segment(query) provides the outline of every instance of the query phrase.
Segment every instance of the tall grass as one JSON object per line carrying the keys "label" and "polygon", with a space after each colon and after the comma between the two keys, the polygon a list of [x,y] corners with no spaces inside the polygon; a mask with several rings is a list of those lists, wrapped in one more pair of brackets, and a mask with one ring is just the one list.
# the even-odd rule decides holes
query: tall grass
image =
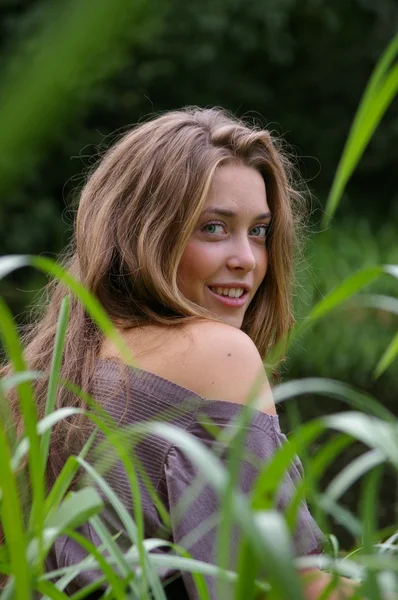
{"label": "tall grass", "polygon": [[[69,305],[66,300],[61,310],[48,388],[47,413],[42,421],[37,420],[32,381],[43,374],[26,371],[17,328],[7,307],[0,303],[0,333],[15,375],[0,382],[2,398],[11,385],[17,386],[26,430],[22,438],[8,435],[5,419],[0,426],[0,457],[1,517],[6,541],[0,548],[0,570],[10,576],[1,598],[27,598],[34,589],[49,598],[65,597],[64,590],[73,576],[94,564],[103,573],[109,589],[109,597],[124,598],[128,589],[131,598],[149,598],[150,589],[154,598],[165,598],[156,568],[172,566],[194,572],[201,598],[208,598],[203,575],[218,575],[221,580],[236,582],[236,598],[255,597],[269,585],[277,597],[303,599],[295,567],[317,565],[318,557],[293,558],[289,529],[304,491],[310,504],[316,507],[318,519],[326,524],[330,515],[347,528],[358,541],[349,558],[338,552],[338,542],[334,539],[334,555],[322,557],[321,564],[362,582],[369,598],[378,598],[379,591],[389,588],[395,572],[394,556],[397,536],[393,524],[383,539],[377,529],[377,499],[373,497],[375,486],[374,473],[386,467],[398,470],[398,420],[376,400],[341,383],[322,379],[295,381],[275,386],[274,391],[276,403],[282,403],[309,392],[341,398],[351,406],[351,411],[314,420],[298,427],[289,438],[290,444],[285,446],[262,468],[250,497],[243,496],[236,485],[236,466],[242,454],[244,425],[255,396],[241,415],[233,437],[229,442],[233,459],[227,466],[205,446],[185,432],[163,421],[128,426],[121,432],[101,411],[85,413],[106,436],[99,456],[103,455],[104,445],[123,461],[137,507],[132,516],[114,494],[104,478],[100,464],[94,465],[86,463],[87,445],[79,456],[69,459],[50,493],[46,496],[43,477],[51,429],[58,420],[66,418],[78,410],[71,407],[53,411]],[[208,564],[191,559],[185,550],[170,544],[176,554],[161,556],[150,553],[165,540],[144,539],[143,516],[139,501],[138,467],[132,449],[140,436],[149,433],[163,437],[181,447],[198,470],[203,480],[211,485],[220,498],[220,521],[226,529],[220,539],[219,556],[227,555],[231,527],[237,522],[245,532],[237,572],[230,572],[224,566]],[[129,352],[94,297],[52,260],[41,257],[3,257],[0,261],[0,272],[3,277],[17,268],[30,265],[59,278],[83,302],[88,313],[99,328],[117,344],[125,360],[130,360]],[[328,429],[338,434],[307,461],[306,478],[287,509],[285,518],[275,510],[278,485],[296,453],[310,452],[310,444]],[[43,572],[44,560],[56,537],[66,532],[87,550],[89,558],[79,564],[50,573]],[[100,518],[103,502],[96,489],[96,485],[113,506],[129,536],[131,548],[123,553]],[[321,491],[320,481],[331,461],[357,440],[366,445],[369,449],[337,475],[325,490]],[[374,272],[350,279],[320,304],[310,317],[319,318],[359,289]],[[32,502],[25,520],[23,500],[18,484],[18,469],[25,454],[29,459],[29,477],[32,489]],[[341,497],[359,478],[363,479],[362,509],[360,515],[353,515],[340,503]],[[95,548],[76,532],[76,528],[87,521],[100,533],[102,548]],[[69,492],[68,488],[79,466],[87,472],[86,485],[77,491]],[[380,269],[378,274],[387,272],[397,276],[396,269]],[[86,402],[95,409],[95,400],[85,395]],[[268,580],[260,580],[257,575],[267,570]]]}
{"label": "tall grass", "polygon": [[[107,598],[121,598],[165,600],[165,595],[158,571],[166,566],[193,573],[200,600],[209,599],[204,576],[217,577],[220,599],[252,600],[263,593],[269,598],[304,599],[296,568],[317,567],[349,577],[361,583],[359,594],[375,600],[397,588],[398,565],[397,550],[398,531],[396,521],[380,532],[377,521],[380,478],[384,469],[398,470],[398,420],[374,398],[339,382],[323,379],[298,380],[276,386],[273,391],[277,403],[291,404],[295,398],[307,393],[338,397],[349,405],[350,411],[322,417],[297,426],[286,444],[261,469],[251,494],[244,496],[237,487],[237,470],[244,446],[245,425],[255,402],[254,392],[238,418],[233,436],[228,439],[232,459],[225,465],[219,456],[187,433],[163,421],[142,423],[119,429],[88,394],[75,390],[86,402],[88,410],[69,408],[54,410],[57,387],[68,383],[60,380],[60,367],[68,321],[68,303],[65,299],[60,314],[50,374],[30,372],[25,364],[18,330],[7,305],[0,301],[0,335],[8,360],[13,364],[13,375],[0,381],[1,420],[0,425],[0,517],[5,536],[0,548],[0,572],[9,576],[0,600],[27,600],[35,591],[43,598],[63,599],[69,582],[80,572],[94,567],[102,573],[98,581],[72,596],[77,600],[105,584]],[[186,548],[158,539],[145,539],[138,481],[140,466],[133,451],[138,439],[150,433],[177,443],[199,472],[201,480],[212,487],[220,499],[219,520],[222,525],[218,539],[218,564],[210,564],[193,559]],[[396,37],[383,56],[368,86],[348,139],[327,206],[325,219],[330,219],[338,204],[342,191],[377,123],[397,89],[397,69],[392,65],[397,53],[398,42]],[[93,441],[92,435],[78,456],[69,457],[51,491],[45,491],[44,476],[52,428],[59,421],[79,411],[84,413],[105,436],[96,461],[87,463],[87,454]],[[55,262],[43,257],[14,256],[0,258],[0,278],[6,277],[17,269],[29,266],[59,279],[82,303],[95,324],[115,343],[124,359],[132,362],[130,352],[95,298]],[[321,556],[293,557],[291,532],[300,502],[304,494],[326,534],[331,517],[351,533],[357,544],[348,553],[342,552],[335,536],[329,535],[329,549]],[[383,265],[364,269],[349,277],[314,307],[301,327],[308,328],[349,299],[395,311],[398,300],[381,296],[367,297],[360,293],[371,280],[386,276],[398,278],[398,265]],[[56,539],[65,533],[85,549],[87,556],[82,562],[48,573],[44,567],[46,557]],[[101,458],[106,448],[106,455],[122,461],[131,489],[135,507],[131,515],[107,483]],[[276,510],[278,486],[296,454],[306,456],[306,478],[297,488],[284,515]],[[128,549],[123,551],[100,516],[104,505],[98,489],[116,512],[129,539]],[[367,449],[352,461],[323,490],[322,479],[332,462],[359,440]],[[19,437],[13,429],[5,398],[8,390],[15,386],[18,391],[25,432]],[[48,393],[45,417],[38,421],[32,382],[48,375]],[[243,529],[236,571],[227,570],[228,545],[235,523]],[[358,515],[348,511],[341,498],[359,479],[363,483]],[[398,342],[395,338],[376,367],[377,375],[389,367],[398,352]],[[96,548],[76,530],[87,521],[99,536],[102,545]],[[69,488],[79,468],[86,473],[83,485],[72,492]],[[165,510],[154,490],[147,488],[159,510]],[[160,556],[152,551],[161,546],[169,546],[172,552]],[[21,476],[21,466],[27,456],[26,482]],[[27,482],[32,495],[26,507],[25,492]],[[201,488],[194,482],[191,496],[198,494]],[[325,441],[319,441],[325,432],[333,432]],[[190,537],[194,539],[202,532],[193,530]]]}

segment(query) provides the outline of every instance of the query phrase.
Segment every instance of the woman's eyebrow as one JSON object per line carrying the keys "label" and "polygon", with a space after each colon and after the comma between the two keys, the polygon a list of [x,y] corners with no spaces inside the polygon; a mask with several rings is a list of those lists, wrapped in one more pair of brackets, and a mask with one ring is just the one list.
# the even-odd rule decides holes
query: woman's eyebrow
{"label": "woman's eyebrow", "polygon": [[[209,207],[203,211],[203,214],[209,214],[207,213],[222,215],[220,216],[231,217],[235,217],[238,215],[234,211],[227,209],[215,207]],[[265,212],[267,213],[262,213],[253,218],[255,219],[253,220],[259,220],[271,218],[271,213],[269,212]]]}

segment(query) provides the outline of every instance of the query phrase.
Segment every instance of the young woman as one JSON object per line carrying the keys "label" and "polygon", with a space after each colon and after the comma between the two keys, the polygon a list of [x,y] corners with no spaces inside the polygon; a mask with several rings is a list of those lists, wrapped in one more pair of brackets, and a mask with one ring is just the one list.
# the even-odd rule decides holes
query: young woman
{"label": "young woman", "polygon": [[[141,368],[124,365],[118,351],[98,330],[79,303],[73,300],[61,375],[91,392],[121,426],[154,417],[168,410],[171,422],[212,447],[213,439],[203,424],[204,417],[223,429],[240,413],[254,383],[260,382],[257,407],[247,435],[247,448],[265,462],[286,439],[279,429],[278,419],[263,364],[268,351],[292,326],[291,289],[297,220],[302,212],[302,196],[292,188],[290,164],[268,131],[249,126],[218,109],[190,108],[169,113],[135,127],[108,151],[91,174],[80,196],[75,235],[67,263],[69,269],[98,299],[123,336]],[[171,529],[166,529],[144,485],[141,490],[147,537],[161,536],[178,543],[192,530],[217,512],[217,497],[207,485],[182,515],[175,508],[197,474],[180,448],[156,436],[149,436],[137,447],[137,453],[152,483],[171,514]],[[66,289],[55,283],[47,311],[27,339],[26,358],[31,369],[49,371],[58,313]],[[78,417],[59,424],[53,434],[48,471],[48,485],[54,481],[68,456],[79,451],[88,435],[88,426]],[[297,555],[318,552],[323,537],[303,502],[294,539]],[[81,548],[66,536],[57,541],[49,559],[49,568],[76,563],[85,556]],[[130,511],[134,502],[121,464],[115,465],[106,477]],[[212,562],[217,523],[188,549],[196,559]],[[185,572],[168,592],[170,598],[198,598],[190,574]],[[281,508],[287,503],[301,474],[298,459],[285,479],[280,494]],[[241,488],[248,494],[254,482],[257,470],[242,459]],[[69,390],[60,390],[57,407],[82,404]],[[98,575],[87,571],[74,581],[70,590],[81,588]],[[45,404],[45,382],[38,382],[36,390],[41,415]],[[88,525],[82,532],[99,547],[100,541]],[[120,530],[110,509],[103,515]],[[212,599],[216,597],[213,580],[207,578]],[[237,540],[232,540],[231,566]],[[308,597],[314,597],[314,588],[308,587]]]}

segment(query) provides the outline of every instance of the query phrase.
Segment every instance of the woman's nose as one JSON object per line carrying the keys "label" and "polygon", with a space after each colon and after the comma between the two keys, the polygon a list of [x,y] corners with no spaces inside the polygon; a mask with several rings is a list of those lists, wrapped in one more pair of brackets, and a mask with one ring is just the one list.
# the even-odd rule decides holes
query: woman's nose
{"label": "woman's nose", "polygon": [[255,268],[256,264],[256,259],[252,248],[249,240],[245,240],[234,244],[232,251],[228,260],[228,267],[232,269],[240,269],[246,272],[250,272]]}

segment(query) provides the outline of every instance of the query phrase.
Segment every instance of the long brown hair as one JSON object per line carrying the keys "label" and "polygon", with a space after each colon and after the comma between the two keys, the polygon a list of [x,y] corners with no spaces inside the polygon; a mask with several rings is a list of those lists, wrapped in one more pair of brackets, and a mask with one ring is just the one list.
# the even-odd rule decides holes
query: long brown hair
{"label": "long brown hair", "polygon": [[[177,286],[177,268],[186,243],[197,221],[217,167],[231,161],[238,161],[257,170],[264,178],[269,206],[273,216],[271,234],[268,242],[269,264],[266,277],[246,313],[242,328],[252,338],[263,358],[274,343],[287,332],[292,323],[291,299],[292,261],[295,238],[295,215],[301,214],[302,196],[292,188],[290,163],[268,131],[236,119],[223,110],[193,107],[171,112],[134,127],[107,151],[89,177],[81,193],[76,221],[74,238],[63,260],[64,265],[98,298],[106,312],[117,326],[125,328],[147,323],[176,324],[191,318],[210,317],[204,309],[183,297]],[[103,335],[88,316],[80,303],[72,298],[70,315],[62,366],[62,377],[87,390],[90,386]],[[49,373],[59,308],[67,289],[54,280],[49,287],[49,301],[45,312],[25,337],[25,357],[30,369]],[[68,455],[79,450],[85,435],[80,418],[76,417],[58,424],[53,434],[48,466],[48,483],[54,482]],[[63,387],[58,393],[57,406],[82,406],[84,401]],[[46,380],[35,383],[39,417],[43,415],[46,396]],[[10,393],[10,401],[15,408],[18,401],[15,391]]]}

